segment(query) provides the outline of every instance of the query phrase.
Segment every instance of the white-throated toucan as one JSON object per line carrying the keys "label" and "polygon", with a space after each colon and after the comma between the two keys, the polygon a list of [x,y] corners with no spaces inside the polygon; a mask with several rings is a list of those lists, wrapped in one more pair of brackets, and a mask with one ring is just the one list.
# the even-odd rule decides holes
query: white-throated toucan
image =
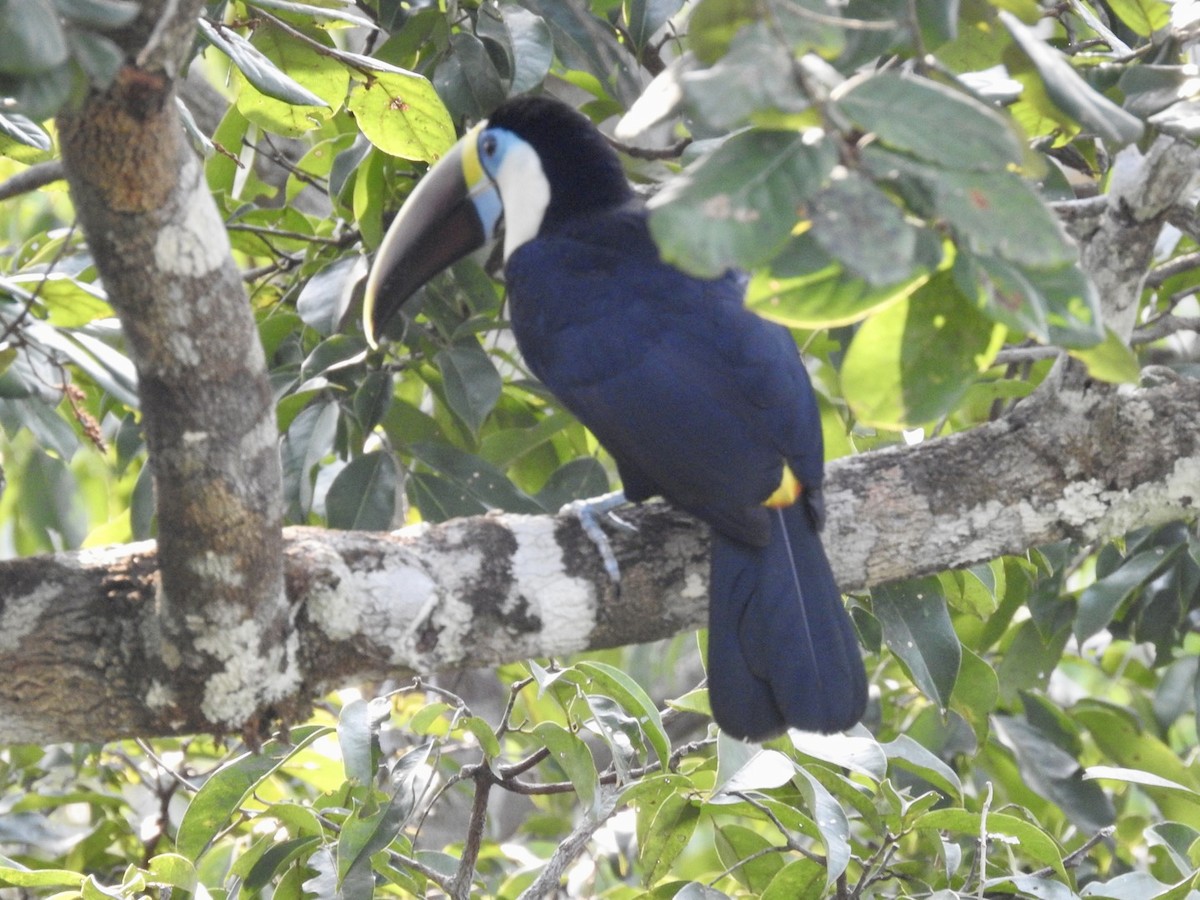
{"label": "white-throated toucan", "polygon": [[821,544],[823,447],[817,403],[794,341],[788,331],[743,307],[744,276],[734,271],[714,280],[697,279],[662,261],[647,227],[647,213],[626,180],[618,156],[588,119],[558,100],[537,96],[510,100],[470,131],[418,184],[389,228],[369,275],[363,310],[369,340],[426,279],[494,237],[503,218],[505,278],[513,332],[529,368],[593,433],[615,459],[627,498],[637,502],[658,494],[712,526],[708,687],[717,724],[736,737],[762,740],[789,727],[828,732],[846,729],[862,718],[867,698],[866,674],[855,634]]}

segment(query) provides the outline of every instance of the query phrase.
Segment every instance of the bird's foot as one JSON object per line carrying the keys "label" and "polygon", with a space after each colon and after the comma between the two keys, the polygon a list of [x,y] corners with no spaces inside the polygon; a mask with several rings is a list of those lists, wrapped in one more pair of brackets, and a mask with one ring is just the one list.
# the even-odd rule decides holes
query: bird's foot
{"label": "bird's foot", "polygon": [[618,528],[628,532],[636,532],[637,528],[614,514],[613,510],[623,505],[627,502],[623,491],[617,491],[597,497],[565,503],[559,514],[576,516],[584,531],[596,546],[602,558],[606,572],[614,583],[620,583],[620,573],[618,564],[610,542],[601,525],[601,519],[608,519]]}

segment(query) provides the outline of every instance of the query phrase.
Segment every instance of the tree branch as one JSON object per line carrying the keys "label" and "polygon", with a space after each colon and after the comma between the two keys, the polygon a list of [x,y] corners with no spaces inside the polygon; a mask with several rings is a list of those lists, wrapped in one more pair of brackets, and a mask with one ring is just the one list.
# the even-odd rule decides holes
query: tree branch
{"label": "tree branch", "polygon": [[[404,529],[393,534],[294,529],[285,532],[289,631],[279,639],[298,646],[299,683],[280,703],[295,708],[332,686],[385,676],[407,676],[660,639],[707,623],[708,537],[703,525],[659,502],[623,514],[640,532],[611,535],[623,575],[619,592],[608,579],[594,547],[572,517],[492,515]],[[845,591],[988,560],[1066,538],[1089,542],[1194,514],[1200,499],[1200,381],[1182,379],[1148,389],[1114,392],[1091,384],[1025,400],[1005,419],[948,437],[831,462],[825,487],[829,516],[825,539],[838,581]],[[144,544],[0,562],[0,669],[12,674],[0,683],[0,742],[102,741],[130,735],[177,734],[222,727],[206,716],[201,694],[183,694],[162,671],[146,667],[147,636],[156,628],[154,544]],[[262,662],[255,647],[232,648],[227,670],[252,681]],[[242,712],[251,717],[259,710],[249,696]]]}

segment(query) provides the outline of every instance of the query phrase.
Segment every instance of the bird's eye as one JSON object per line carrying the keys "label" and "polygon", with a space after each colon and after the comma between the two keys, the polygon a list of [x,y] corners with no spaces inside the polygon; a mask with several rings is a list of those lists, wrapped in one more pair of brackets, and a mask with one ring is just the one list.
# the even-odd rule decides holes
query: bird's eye
{"label": "bird's eye", "polygon": [[490,134],[484,134],[481,139],[480,146],[481,151],[484,156],[490,158],[494,156],[497,150],[498,144],[496,137]]}

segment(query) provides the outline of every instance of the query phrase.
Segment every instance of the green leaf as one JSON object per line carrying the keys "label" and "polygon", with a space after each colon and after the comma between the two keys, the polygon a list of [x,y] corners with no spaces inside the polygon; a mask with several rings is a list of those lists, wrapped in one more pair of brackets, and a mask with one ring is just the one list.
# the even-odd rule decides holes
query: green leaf
{"label": "green leaf", "polygon": [[31,869],[7,857],[0,856],[0,885],[18,888],[51,888],[78,889],[82,884],[86,876],[78,872],[49,868]]}
{"label": "green leaf", "polygon": [[[250,43],[267,60],[303,89],[310,92],[318,101],[305,103],[280,98],[260,89],[240,90],[237,96],[237,107],[248,119],[269,132],[289,137],[297,137],[328,122],[345,100],[350,81],[349,72],[342,63],[266,21],[256,27]],[[303,30],[309,40],[330,48],[334,47],[333,40],[324,29],[309,27]]]}
{"label": "green leaf", "polygon": [[45,307],[48,321],[58,328],[68,328],[81,326],[100,318],[111,318],[114,314],[104,291],[95,285],[77,280],[63,273],[50,273],[31,275],[19,275],[8,278],[0,277],[0,290],[11,294],[21,299],[36,297]]}
{"label": "green leaf", "polygon": [[962,92],[936,82],[892,71],[882,71],[852,82],[846,92],[834,94],[836,105],[861,127],[889,146],[947,168],[999,172],[1022,163],[1024,156],[1023,141],[1007,118],[993,108]]}
{"label": "green leaf", "polygon": [[442,376],[447,404],[473,435],[477,432],[499,399],[503,386],[503,382],[490,357],[473,337],[440,350],[434,360]]}
{"label": "green leaf", "polygon": [[375,895],[375,877],[371,862],[371,856],[387,847],[396,838],[412,810],[411,791],[399,790],[382,804],[370,803],[356,808],[342,824],[337,843],[337,871],[340,888],[339,895],[344,900],[371,900]]}
{"label": "green leaf", "polygon": [[147,870],[147,882],[151,885],[174,888],[187,892],[195,892],[198,879],[195,867],[191,860],[176,853],[161,853],[151,858]]}
{"label": "green leaf", "polygon": [[1050,801],[1079,829],[1093,833],[1113,824],[1116,814],[1111,800],[1098,786],[1085,780],[1083,770],[1077,758],[1080,754],[1066,742],[1051,740],[1053,734],[1019,717],[999,715],[994,718],[996,735],[1013,751],[1023,781],[1040,796]]}
{"label": "green leaf", "polygon": [[416,73],[399,71],[376,72],[367,82],[354,85],[347,104],[364,136],[383,152],[402,158],[433,163],[452,146],[456,138],[453,124],[448,112],[429,81]]}
{"label": "green leaf", "polygon": [[1053,839],[1039,827],[1015,816],[999,813],[989,813],[985,818],[981,813],[960,809],[949,808],[930,811],[920,816],[912,826],[917,829],[932,828],[942,830],[972,840],[978,840],[982,834],[1013,838],[1022,851],[1040,863],[1051,867],[1063,881],[1069,881],[1060,849]]}
{"label": "green leaf", "polygon": [[643,868],[645,883],[652,884],[667,874],[675,860],[688,844],[694,832],[700,816],[700,810],[683,790],[666,795],[651,820],[644,839],[639,845],[639,860]]}
{"label": "green leaf", "polygon": [[[15,75],[0,74],[0,96],[7,99],[6,112],[22,114],[38,121],[48,118],[58,112],[71,95],[77,69],[68,62],[48,70],[29,74]],[[0,47],[0,56],[4,51]]]}
{"label": "green leaf", "polygon": [[1140,374],[1140,366],[1136,353],[1111,329],[1105,328],[1105,339],[1091,348],[1071,349],[1070,354],[1084,363],[1090,377],[1096,380],[1120,384],[1136,384]]}
{"label": "green leaf", "polygon": [[540,16],[548,25],[553,36],[555,53],[565,67],[592,75],[600,83],[604,90],[626,106],[632,104],[641,91],[642,85],[635,73],[637,65],[626,47],[617,40],[612,26],[592,13],[586,4],[564,3],[559,0],[523,0],[521,5]]}
{"label": "green leaf", "polygon": [[858,329],[846,354],[840,374],[846,399],[857,418],[868,425],[892,430],[933,421],[952,412],[979,374],[990,366],[1003,338],[1003,330],[990,322],[954,290],[951,274],[943,271],[908,297],[876,313]]}
{"label": "green leaf", "polygon": [[588,810],[594,809],[598,795],[599,782],[594,760],[589,748],[576,734],[553,722],[545,721],[534,726],[533,732],[565,774],[575,788],[581,806]]}
{"label": "green leaf", "polygon": [[423,520],[434,523],[442,522],[457,518],[485,514],[489,508],[473,497],[454,481],[424,472],[411,472],[406,479],[407,494],[412,505],[420,511]]}
{"label": "green leaf", "polygon": [[1169,549],[1158,547],[1138,553],[1123,562],[1118,569],[1087,587],[1081,594],[1074,624],[1074,634],[1081,643],[1107,626],[1131,597],[1173,563],[1185,545],[1181,543]]}
{"label": "green leaf", "polygon": [[759,271],[750,279],[746,296],[746,306],[765,317],[794,328],[813,329],[846,325],[862,320],[872,313],[909,296],[928,281],[932,272],[920,271],[905,280],[881,287],[873,287],[860,278],[851,277],[819,247],[810,232],[790,240],[773,262],[770,271]]}
{"label": "green leaf", "polygon": [[219,833],[236,818],[243,803],[260,785],[290,759],[318,738],[332,732],[331,728],[320,726],[303,726],[290,730],[290,745],[273,740],[264,745],[259,752],[243,754],[223,765],[211,775],[189,803],[180,823],[175,843],[177,851],[189,860],[197,860]]}
{"label": "green leaf", "polygon": [[68,46],[54,6],[49,0],[0,0],[0,74],[25,75],[44,72],[65,63],[68,58]]}
{"label": "green leaf", "polygon": [[1073,264],[1049,268],[1024,266],[991,256],[975,256],[961,254],[956,258],[954,273],[957,286],[970,296],[977,296],[985,313],[1010,328],[1027,334],[1042,342],[1071,348],[1090,347],[1104,339],[1099,298],[1089,279]]}
{"label": "green leaf", "polygon": [[1157,31],[1167,27],[1171,20],[1171,4],[1160,0],[1110,0],[1108,5],[1121,21],[1140,37],[1149,38]]}
{"label": "green leaf", "polygon": [[304,285],[296,299],[296,310],[303,322],[323,336],[329,336],[337,332],[349,303],[355,274],[360,263],[359,257],[350,256],[339,260],[315,273]]}
{"label": "green leaf", "polygon": [[752,130],[732,136],[715,151],[687,169],[650,200],[650,228],[665,260],[701,277],[715,277],[730,268],[751,268],[771,258],[791,233],[797,221],[797,207],[821,190],[838,159],[831,142],[817,132],[797,133]]}
{"label": "green leaf", "polygon": [[307,106],[326,106],[325,101],[279,69],[273,62],[248,40],[230,28],[212,25],[207,19],[202,18],[197,20],[202,34],[209,43],[228,56],[245,78],[261,93],[286,103]]}
{"label": "green leaf", "polygon": [[744,27],[754,21],[759,9],[758,4],[752,0],[704,0],[698,4],[689,18],[687,31],[688,45],[700,62],[710,65],[717,62],[725,54],[734,38]]}
{"label": "green leaf", "polygon": [[825,867],[820,861],[810,858],[802,858],[788,863],[773,879],[761,896],[760,900],[816,900],[828,896]]}
{"label": "green leaf", "polygon": [[1144,126],[1141,121],[1128,113],[1089,86],[1075,71],[1061,53],[1044,42],[1037,34],[1009,12],[1001,10],[998,15],[1020,49],[1029,59],[1040,75],[1047,94],[1057,107],[1077,122],[1106,141],[1121,145],[1134,142],[1142,136]]}

